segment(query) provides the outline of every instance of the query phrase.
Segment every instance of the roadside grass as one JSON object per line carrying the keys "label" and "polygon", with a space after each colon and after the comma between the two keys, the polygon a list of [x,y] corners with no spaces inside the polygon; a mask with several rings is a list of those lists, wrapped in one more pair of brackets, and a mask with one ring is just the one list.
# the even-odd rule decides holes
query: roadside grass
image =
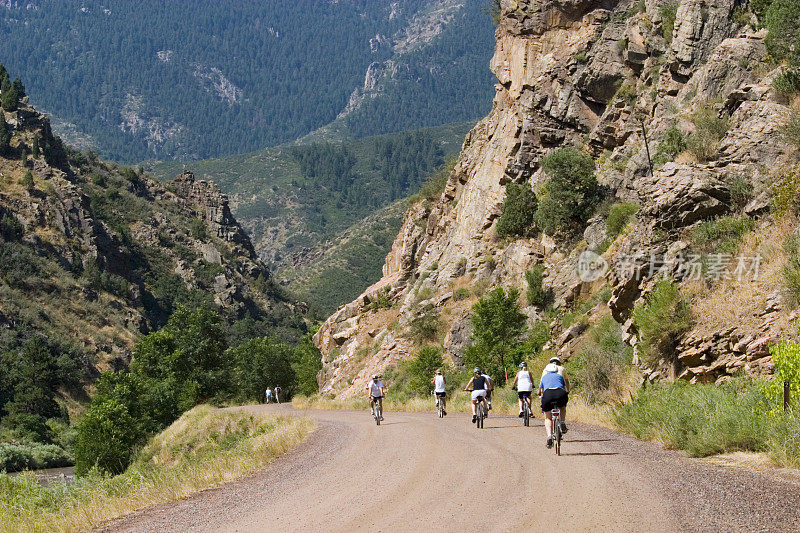
{"label": "roadside grass", "polygon": [[694,385],[682,381],[645,388],[632,401],[617,408],[612,415],[618,428],[640,439],[652,441],[666,448],[685,450],[690,457],[703,457],[740,451],[766,453],[778,466],[800,467],[800,412],[794,410],[784,413],[777,409],[777,400],[766,397],[763,391],[765,382],[745,377],[739,377],[721,385]]}
{"label": "roadside grass", "polygon": [[[571,395],[567,413],[568,421],[597,425],[613,428],[613,407],[609,405],[601,406],[592,405],[579,394]],[[365,398],[357,398],[335,399],[328,396],[313,395],[315,396],[295,396],[292,401],[293,406],[298,409],[345,410],[358,410],[369,411],[369,401]],[[384,412],[389,415],[393,412],[424,412],[434,414],[436,410],[434,396],[403,399],[392,398],[391,393],[384,401]],[[518,412],[518,397],[516,391],[506,388],[497,388],[493,393],[491,414],[516,416]],[[460,390],[447,399],[447,413],[471,413],[469,394]],[[532,401],[534,416],[542,418],[535,393]]]}
{"label": "roadside grass", "polygon": [[14,477],[0,474],[0,523],[3,531],[80,531],[93,529],[104,521],[125,515],[146,506],[181,499],[193,493],[251,474],[304,440],[313,428],[313,422],[305,418],[217,410],[207,406],[198,406],[183,415],[167,429],[155,437],[140,451],[132,465],[121,475],[113,477],[93,473],[77,479],[74,485],[59,484],[43,488],[30,472]]}

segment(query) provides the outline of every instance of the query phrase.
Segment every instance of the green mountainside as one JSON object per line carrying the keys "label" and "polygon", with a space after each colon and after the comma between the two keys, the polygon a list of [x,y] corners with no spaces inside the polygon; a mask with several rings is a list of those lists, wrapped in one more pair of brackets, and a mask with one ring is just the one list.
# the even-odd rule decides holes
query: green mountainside
{"label": "green mountainside", "polygon": [[[281,146],[253,153],[188,163],[165,162],[145,166],[164,181],[188,168],[204,179],[212,180],[230,195],[233,213],[252,237],[259,256],[274,266],[278,278],[297,290],[314,310],[324,314],[358,295],[362,290],[380,277],[382,263],[400,226],[402,211],[395,202],[416,192],[429,176],[442,166],[446,157],[459,151],[472,123],[459,123],[416,131],[372,137],[341,143],[319,143]],[[310,282],[298,285],[299,278]],[[341,263],[349,268],[333,267]],[[333,260],[334,249],[339,258]]]}
{"label": "green mountainside", "polygon": [[247,0],[233,3],[211,1],[131,2],[123,0],[87,0],[79,3],[48,0],[0,3],[0,32],[3,36],[3,62],[26,81],[33,103],[53,116],[55,131],[71,144],[91,147],[113,160],[133,162],[149,158],[188,160],[243,153],[292,141],[335,121],[338,136],[353,138],[476,119],[489,110],[493,78],[488,68],[494,39],[491,20],[484,11],[486,0],[406,0],[397,3],[360,0],[284,2]]}

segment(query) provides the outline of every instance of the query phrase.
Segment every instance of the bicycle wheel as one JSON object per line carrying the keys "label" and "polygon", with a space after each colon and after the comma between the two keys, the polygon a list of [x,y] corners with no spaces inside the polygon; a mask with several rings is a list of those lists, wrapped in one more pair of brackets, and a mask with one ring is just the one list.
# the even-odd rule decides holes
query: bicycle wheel
{"label": "bicycle wheel", "polygon": [[526,427],[530,426],[530,411],[528,407],[527,402],[524,398],[523,400],[523,414],[524,426],[527,426]]}
{"label": "bicycle wheel", "polygon": [[480,430],[484,427],[484,420],[486,415],[485,408],[482,402],[481,401],[478,405],[478,416],[477,425]]}
{"label": "bicycle wheel", "polygon": [[554,430],[553,428],[554,446],[557,457],[561,455],[561,443],[562,437],[561,433],[560,422],[554,419]]}
{"label": "bicycle wheel", "polygon": [[382,415],[380,406],[376,401],[375,408],[375,417],[376,423],[379,427],[381,420],[381,415]]}

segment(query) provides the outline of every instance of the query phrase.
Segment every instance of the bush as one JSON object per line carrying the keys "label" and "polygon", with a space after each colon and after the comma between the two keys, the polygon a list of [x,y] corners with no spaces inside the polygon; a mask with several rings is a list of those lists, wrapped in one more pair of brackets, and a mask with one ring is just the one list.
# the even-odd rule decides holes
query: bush
{"label": "bush", "polygon": [[64,449],[54,444],[27,444],[19,445],[4,443],[0,443],[0,472],[16,472],[26,470],[36,470],[48,468],[58,468],[73,465],[72,459]]}
{"label": "bush", "polygon": [[770,383],[764,387],[764,393],[778,405],[782,403],[784,383],[788,381],[790,388],[790,396],[791,404],[796,406],[800,400],[800,343],[790,340],[784,340],[770,346],[769,350],[774,362],[775,368],[774,376]]}
{"label": "bush", "polygon": [[711,107],[706,105],[700,105],[689,117],[695,127],[695,131],[690,134],[686,142],[688,150],[701,162],[707,161],[717,153],[719,142],[727,133],[729,124],[727,116],[720,117],[718,112]]}
{"label": "bush", "polygon": [[675,354],[675,345],[679,335],[689,328],[691,313],[689,304],[682,296],[676,284],[669,279],[660,279],[644,302],[636,305],[633,314],[633,320],[639,334],[639,345],[646,364],[654,365],[665,360],[672,362]]}
{"label": "bush", "polygon": [[774,175],[770,187],[772,194],[772,210],[778,216],[797,213],[800,206],[800,165],[787,169]]}
{"label": "bush", "polygon": [[552,297],[552,290],[545,289],[543,285],[544,275],[544,266],[538,263],[532,270],[528,270],[525,274],[527,285],[526,298],[529,305],[544,308],[550,301]]}
{"label": "bush", "polygon": [[301,340],[294,349],[292,357],[292,365],[296,379],[296,391],[301,394],[306,395],[310,395],[318,392],[318,386],[317,377],[322,368],[322,356],[319,350],[313,342],[313,333],[308,333]]}
{"label": "bush", "polygon": [[431,381],[436,370],[442,370],[443,360],[440,349],[437,346],[427,345],[421,347],[416,350],[413,358],[409,363],[408,367],[410,388],[419,395],[427,395],[432,388]]}
{"label": "bush", "polygon": [[24,230],[22,224],[14,215],[4,214],[0,218],[0,239],[6,242],[16,242],[21,240],[23,235]]}
{"label": "bush", "polygon": [[741,209],[747,205],[753,197],[753,192],[754,188],[752,183],[745,177],[739,174],[734,174],[726,177],[726,183],[730,191],[732,201],[735,206]]}
{"label": "bush", "polygon": [[765,42],[768,53],[775,59],[779,61],[786,61],[792,66],[800,66],[800,3],[795,0],[773,0],[764,14],[764,25],[768,30]]}
{"label": "bush", "polygon": [[673,37],[674,29],[679,2],[673,1],[659,6],[658,11],[661,19],[662,35],[668,45],[671,43]]}
{"label": "bush", "polygon": [[606,221],[606,226],[609,238],[616,238],[634,218],[639,209],[638,205],[630,203],[617,203],[612,206]]}
{"label": "bush", "polygon": [[732,254],[737,251],[743,236],[752,231],[755,226],[754,220],[747,216],[743,215],[741,216],[725,216],[710,220],[703,221],[692,231],[691,236],[693,242],[699,246],[714,244],[716,252]]}
{"label": "bush", "polygon": [[800,237],[793,235],[788,238],[784,244],[784,248],[789,255],[789,260],[782,270],[784,289],[789,303],[792,307],[796,307],[800,302],[800,241]]}
{"label": "bush", "polygon": [[550,234],[561,232],[572,235],[580,231],[593,214],[597,206],[602,200],[602,190],[597,182],[594,172],[594,162],[590,156],[574,148],[568,147],[559,149],[544,159],[543,164],[544,170],[550,178],[544,186],[535,219],[541,229]]}
{"label": "bush", "polygon": [[75,445],[76,475],[85,475],[94,467],[112,474],[121,474],[130,462],[136,446],[144,443],[144,437],[139,430],[139,425],[125,406],[110,399],[99,403],[93,403],[80,422],[78,437]]}
{"label": "bush", "polygon": [[456,301],[461,301],[469,298],[471,294],[468,288],[461,287],[457,289],[453,292],[453,299]]}
{"label": "bush", "polygon": [[205,222],[197,218],[192,218],[189,223],[189,229],[190,235],[194,238],[198,240],[206,240],[208,236],[207,228]]}
{"label": "bush", "polygon": [[20,182],[28,191],[32,190],[35,186],[33,174],[30,170],[27,170]]}
{"label": "bush", "polygon": [[502,213],[497,222],[497,234],[500,238],[516,236],[529,236],[535,233],[535,214],[538,207],[538,201],[534,192],[528,184],[508,183],[506,187]]}
{"label": "bush", "polygon": [[773,81],[773,87],[776,92],[788,96],[797,93],[800,89],[800,70],[790,70],[779,73]]}
{"label": "bush", "polygon": [[790,116],[789,122],[782,128],[781,132],[784,139],[787,143],[791,144],[800,150],[800,113],[793,111]]}
{"label": "bush", "polygon": [[666,162],[673,161],[677,155],[687,149],[685,135],[675,125],[671,125],[665,132],[664,138],[658,145],[653,161],[653,165],[657,168],[663,166]]}
{"label": "bush", "polygon": [[622,395],[622,377],[631,368],[632,354],[632,348],[623,341],[621,327],[611,316],[606,316],[596,325],[590,328],[586,334],[588,345],[579,352],[576,357],[570,360],[568,365],[572,378],[571,382],[591,404],[600,404],[618,400]]}
{"label": "bush", "polygon": [[410,330],[411,338],[420,344],[426,342],[436,340],[440,327],[439,310],[430,304],[416,317],[410,322]]}

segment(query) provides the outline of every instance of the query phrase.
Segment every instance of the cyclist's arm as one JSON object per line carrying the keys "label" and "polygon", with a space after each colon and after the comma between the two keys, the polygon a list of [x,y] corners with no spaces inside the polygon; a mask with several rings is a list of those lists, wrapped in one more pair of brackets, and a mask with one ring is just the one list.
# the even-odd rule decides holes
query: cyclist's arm
{"label": "cyclist's arm", "polygon": [[568,393],[570,390],[570,383],[565,371],[563,376],[565,383],[565,389]]}
{"label": "cyclist's arm", "polygon": [[517,373],[512,384],[512,390],[516,385],[519,377],[519,373]]}
{"label": "cyclist's arm", "polygon": [[475,377],[471,378],[467,385],[465,386],[464,390],[467,391],[470,389],[473,383],[474,379],[474,378]]}

